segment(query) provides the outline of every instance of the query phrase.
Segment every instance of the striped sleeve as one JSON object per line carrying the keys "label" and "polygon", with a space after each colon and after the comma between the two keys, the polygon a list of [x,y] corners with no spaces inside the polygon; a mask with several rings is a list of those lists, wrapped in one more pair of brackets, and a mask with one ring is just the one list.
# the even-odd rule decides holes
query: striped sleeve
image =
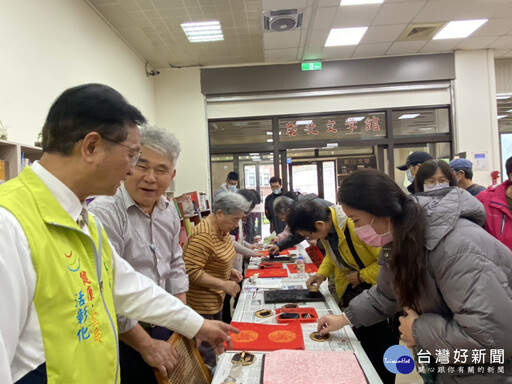
{"label": "striped sleeve", "polygon": [[184,259],[187,273],[191,284],[197,284],[201,277],[208,262],[214,254],[213,244],[210,236],[206,233],[200,233],[196,234],[193,234],[188,240],[184,248]]}

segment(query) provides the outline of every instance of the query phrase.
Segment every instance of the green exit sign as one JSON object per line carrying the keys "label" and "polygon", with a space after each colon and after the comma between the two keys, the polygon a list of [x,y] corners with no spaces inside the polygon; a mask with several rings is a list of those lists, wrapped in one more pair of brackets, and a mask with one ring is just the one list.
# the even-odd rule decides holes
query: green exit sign
{"label": "green exit sign", "polygon": [[320,62],[305,62],[301,63],[301,70],[304,71],[311,71],[322,70],[322,63]]}

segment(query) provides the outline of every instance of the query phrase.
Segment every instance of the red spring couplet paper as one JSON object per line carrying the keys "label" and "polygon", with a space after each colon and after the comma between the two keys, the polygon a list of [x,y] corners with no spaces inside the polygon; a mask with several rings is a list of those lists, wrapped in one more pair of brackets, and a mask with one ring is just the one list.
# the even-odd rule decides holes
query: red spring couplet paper
{"label": "red spring couplet paper", "polygon": [[283,268],[279,269],[250,269],[246,270],[245,277],[248,278],[256,274],[259,274],[258,278],[267,278],[284,277],[288,277],[288,272],[287,270]]}
{"label": "red spring couplet paper", "polygon": [[299,322],[292,322],[285,325],[265,324],[237,322],[231,322],[231,325],[240,330],[239,334],[232,334],[230,335],[233,346],[231,350],[256,351],[272,351],[284,349],[292,349],[305,350],[304,340],[301,326]]}
{"label": "red spring couplet paper", "polygon": [[[306,263],[305,266],[305,272],[308,273],[314,273],[318,271],[318,269],[315,264],[311,263]],[[295,264],[287,264],[287,266],[290,271],[290,273],[297,273],[297,265]]]}

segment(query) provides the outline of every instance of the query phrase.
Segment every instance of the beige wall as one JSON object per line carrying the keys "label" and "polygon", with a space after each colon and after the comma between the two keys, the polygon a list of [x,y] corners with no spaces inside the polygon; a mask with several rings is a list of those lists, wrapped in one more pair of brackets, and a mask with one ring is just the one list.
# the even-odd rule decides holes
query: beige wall
{"label": "beige wall", "polygon": [[43,124],[50,106],[57,96],[66,88],[88,82],[97,82],[109,85],[118,90],[150,120],[154,120],[154,93],[153,78],[146,78],[143,62],[107,25],[83,0],[25,0],[21,1],[0,1],[0,13],[3,17],[0,26],[1,63],[0,68],[0,119],[8,128],[8,139],[26,144],[33,144]]}
{"label": "beige wall", "polygon": [[178,196],[183,193],[196,190],[208,193],[210,184],[209,179],[209,150],[205,101],[200,89],[200,72],[198,68],[185,68],[181,69],[170,69],[162,70],[155,83],[155,98],[156,124],[162,128],[171,130],[180,141],[182,149],[177,165],[176,188],[175,196]]}

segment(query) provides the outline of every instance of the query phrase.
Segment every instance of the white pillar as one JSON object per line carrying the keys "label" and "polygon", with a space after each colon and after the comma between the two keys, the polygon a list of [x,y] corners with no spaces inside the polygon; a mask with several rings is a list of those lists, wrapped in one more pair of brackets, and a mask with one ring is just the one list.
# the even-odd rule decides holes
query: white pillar
{"label": "white pillar", "polygon": [[[494,54],[493,50],[480,50],[476,51],[455,51],[455,62],[456,78],[454,82],[455,130],[455,152],[467,152],[467,158],[474,163],[474,174],[473,181],[484,186],[491,185],[490,173],[494,170],[500,170],[500,158],[499,137],[497,117],[496,92]],[[486,170],[475,170],[475,154],[484,154],[486,161]]]}

